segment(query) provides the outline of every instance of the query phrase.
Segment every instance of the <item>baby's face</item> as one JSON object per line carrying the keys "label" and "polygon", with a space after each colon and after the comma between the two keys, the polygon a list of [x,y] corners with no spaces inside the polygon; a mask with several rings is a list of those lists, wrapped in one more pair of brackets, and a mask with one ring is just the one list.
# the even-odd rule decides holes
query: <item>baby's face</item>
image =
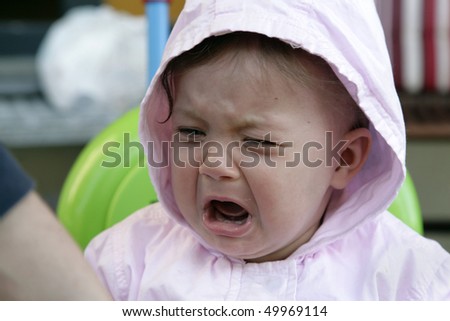
{"label": "baby's face", "polygon": [[171,167],[173,190],[178,207],[187,222],[209,245],[230,256],[256,262],[270,261],[284,259],[310,239],[319,226],[331,194],[336,162],[327,158],[326,152],[332,148],[339,137],[333,137],[334,142],[328,141],[333,127],[331,118],[326,116],[327,109],[318,103],[321,98],[318,94],[285,77],[270,65],[267,72],[260,72],[261,67],[248,56],[243,56],[238,62],[229,60],[209,63],[189,70],[178,77],[175,83],[175,99],[172,117],[174,141],[182,143],[173,149]]}

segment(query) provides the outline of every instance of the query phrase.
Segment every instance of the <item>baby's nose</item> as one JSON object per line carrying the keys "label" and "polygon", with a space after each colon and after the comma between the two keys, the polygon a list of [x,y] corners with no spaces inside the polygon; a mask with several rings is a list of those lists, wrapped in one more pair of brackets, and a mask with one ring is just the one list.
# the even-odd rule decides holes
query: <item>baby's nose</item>
{"label": "baby's nose", "polygon": [[210,177],[216,180],[229,179],[236,179],[239,175],[239,168],[235,163],[233,159],[233,150],[217,142],[210,144],[205,144],[203,149],[202,162],[199,168],[199,173]]}

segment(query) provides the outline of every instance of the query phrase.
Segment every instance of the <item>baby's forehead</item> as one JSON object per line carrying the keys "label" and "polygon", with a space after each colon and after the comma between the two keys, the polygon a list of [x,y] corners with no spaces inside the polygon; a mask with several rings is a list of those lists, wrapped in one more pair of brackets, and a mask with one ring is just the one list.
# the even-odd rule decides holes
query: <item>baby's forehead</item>
{"label": "baby's forehead", "polygon": [[[368,121],[364,113],[357,104],[344,85],[338,78],[329,64],[324,60],[301,49],[296,49],[289,46],[290,54],[283,52],[274,54],[270,51],[266,52],[253,49],[253,51],[245,50],[239,50],[238,53],[229,52],[223,56],[236,60],[241,57],[242,64],[236,68],[239,72],[244,73],[249,70],[248,78],[262,94],[264,90],[275,85],[282,86],[286,89],[290,90],[290,94],[295,94],[300,88],[308,90],[323,107],[323,111],[331,118],[332,122],[346,130],[345,128],[360,127],[368,127]],[[246,64],[252,64],[258,68],[241,68]],[[283,97],[271,97],[268,99],[278,99]],[[226,63],[226,58],[221,63]]]}
{"label": "baby's forehead", "polygon": [[230,33],[206,38],[194,47],[175,58],[168,64],[167,68],[175,73],[184,71],[199,65],[210,63],[216,64],[237,62],[244,57],[250,57],[252,62],[259,64],[262,69],[269,69],[273,72],[278,70],[285,73],[289,76],[299,77],[297,75],[308,74],[325,78],[335,77],[333,72],[327,63],[321,58],[309,53],[298,46],[294,46],[277,38],[272,38],[262,34],[247,32],[232,32]]}
{"label": "baby's forehead", "polygon": [[258,34],[245,32],[236,32],[229,34],[208,38],[187,52],[174,59],[168,66],[169,71],[176,79],[188,71],[201,66],[209,68],[213,72],[226,77],[226,73],[237,73],[251,83],[257,92],[264,93],[265,88],[278,84],[286,87],[294,93],[300,86],[314,92],[318,100],[324,105],[334,110],[327,110],[331,114],[336,114],[336,118],[346,122],[352,122],[359,108],[344,86],[337,77],[330,65],[323,59],[304,50],[277,39]]}

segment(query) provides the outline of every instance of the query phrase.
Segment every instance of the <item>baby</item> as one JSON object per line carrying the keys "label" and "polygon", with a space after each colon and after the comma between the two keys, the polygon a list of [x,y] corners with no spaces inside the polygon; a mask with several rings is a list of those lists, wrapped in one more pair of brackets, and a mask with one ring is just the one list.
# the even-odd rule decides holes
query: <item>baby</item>
{"label": "baby", "polygon": [[[182,161],[171,166],[171,181],[174,198],[180,213],[197,234],[209,245],[227,255],[250,262],[264,262],[284,259],[309,240],[319,227],[334,189],[342,189],[361,168],[368,154],[371,134],[368,129],[358,127],[358,108],[326,62],[299,49],[295,50],[280,40],[252,33],[231,33],[224,36],[209,38],[193,49],[171,61],[165,70],[162,80],[171,102],[171,127],[176,141],[173,158]],[[326,132],[333,134],[333,140],[346,141],[340,152],[342,158],[333,164],[328,160]],[[193,148],[194,161],[189,156],[189,148]]]}
{"label": "baby", "polygon": [[96,238],[87,248],[86,256],[116,300],[403,300],[450,299],[450,256],[437,244],[421,237],[386,211],[401,185],[405,174],[404,157],[405,141],[401,110],[395,90],[381,27],[373,4],[369,1],[330,1],[204,0],[187,2],[172,32],[159,70],[142,104],[140,128],[143,145],[155,147],[147,152],[155,164],[168,164],[150,168],[150,175],[161,202],[144,208]]}

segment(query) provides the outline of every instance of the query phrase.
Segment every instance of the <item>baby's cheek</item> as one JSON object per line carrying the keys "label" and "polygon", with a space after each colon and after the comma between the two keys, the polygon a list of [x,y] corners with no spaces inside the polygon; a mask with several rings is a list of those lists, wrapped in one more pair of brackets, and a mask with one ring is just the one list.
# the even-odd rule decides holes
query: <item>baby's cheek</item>
{"label": "baby's cheek", "polygon": [[192,183],[194,176],[195,173],[193,169],[189,167],[182,167],[175,165],[177,164],[172,164],[172,168],[171,172],[172,176],[171,178],[172,184],[174,189],[179,189],[183,190],[183,189],[188,187]]}
{"label": "baby's cheek", "polygon": [[171,151],[171,162],[172,166],[178,168],[178,169],[197,168],[201,165],[201,148],[196,144],[184,143],[186,144],[173,144],[173,147]]}
{"label": "baby's cheek", "polygon": [[191,213],[195,208],[195,180],[186,171],[186,169],[177,169],[172,171],[172,188],[176,204],[178,208],[187,221],[189,221],[189,217]]}

